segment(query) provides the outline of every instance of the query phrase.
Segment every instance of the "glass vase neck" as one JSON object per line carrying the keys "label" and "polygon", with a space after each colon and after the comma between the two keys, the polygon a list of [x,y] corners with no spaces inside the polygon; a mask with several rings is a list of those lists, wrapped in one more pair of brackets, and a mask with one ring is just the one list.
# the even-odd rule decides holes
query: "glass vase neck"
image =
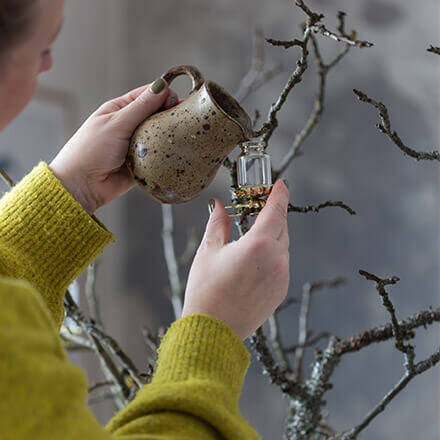
{"label": "glass vase neck", "polygon": [[240,146],[242,150],[243,153],[256,152],[263,152],[265,151],[266,143],[262,141],[250,141],[246,142],[243,142]]}

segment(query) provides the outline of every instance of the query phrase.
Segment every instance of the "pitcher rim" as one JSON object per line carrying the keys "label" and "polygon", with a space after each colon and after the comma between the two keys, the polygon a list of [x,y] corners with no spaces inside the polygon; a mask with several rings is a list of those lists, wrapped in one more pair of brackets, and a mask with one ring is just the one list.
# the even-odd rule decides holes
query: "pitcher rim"
{"label": "pitcher rim", "polygon": [[[224,88],[215,82],[209,80],[204,82],[203,86],[211,99],[216,108],[229,119],[239,126],[246,140],[250,140],[253,139],[253,131],[250,118],[246,111],[236,99]],[[237,119],[232,116],[225,110],[221,106],[214,97],[209,87],[211,85],[213,85],[228,95],[228,97],[232,99],[235,105],[237,105],[239,109],[246,117],[248,123],[248,127],[243,127],[241,123]],[[246,133],[246,130],[249,130],[249,133]]]}

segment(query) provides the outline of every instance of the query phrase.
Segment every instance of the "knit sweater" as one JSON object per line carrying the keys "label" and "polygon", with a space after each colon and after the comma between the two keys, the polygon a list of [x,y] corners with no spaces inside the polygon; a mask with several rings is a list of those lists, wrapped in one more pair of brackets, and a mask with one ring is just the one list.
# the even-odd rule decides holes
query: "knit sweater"
{"label": "knit sweater", "polygon": [[0,200],[0,440],[164,440],[257,439],[258,435],[239,414],[238,401],[249,360],[249,355],[242,342],[229,327],[220,321],[206,315],[191,315],[177,321],[171,325],[161,343],[156,371],[151,383],[143,387],[132,402],[115,416],[105,429],[98,423],[86,405],[87,383],[83,372],[68,360],[58,334],[64,318],[63,295],[70,284],[115,238],[95,216],[90,217],[65,189],[45,163],[41,163]]}

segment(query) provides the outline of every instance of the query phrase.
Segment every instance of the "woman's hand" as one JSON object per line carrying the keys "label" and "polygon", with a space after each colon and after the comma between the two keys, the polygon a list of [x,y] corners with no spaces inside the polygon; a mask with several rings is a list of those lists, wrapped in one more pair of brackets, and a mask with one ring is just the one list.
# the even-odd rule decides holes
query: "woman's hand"
{"label": "woman's hand", "polygon": [[130,139],[139,124],[149,116],[161,109],[171,108],[178,103],[177,94],[169,88],[164,80],[158,79],[153,83],[134,90],[123,96],[105,103],[93,114],[89,118],[74,136],[59,153],[50,165],[51,170],[64,186],[91,216],[100,207],[128,191],[136,184],[125,165]]}
{"label": "woman's hand", "polygon": [[197,313],[207,314],[219,319],[232,328],[240,338],[245,339],[264,323],[284,299],[287,293],[289,282],[289,239],[287,223],[287,210],[289,199],[289,190],[280,179],[274,186],[266,205],[258,216],[250,231],[237,241],[228,244],[230,220],[220,200],[215,200],[215,208],[210,217],[206,231],[193,263],[189,277],[182,316]]}

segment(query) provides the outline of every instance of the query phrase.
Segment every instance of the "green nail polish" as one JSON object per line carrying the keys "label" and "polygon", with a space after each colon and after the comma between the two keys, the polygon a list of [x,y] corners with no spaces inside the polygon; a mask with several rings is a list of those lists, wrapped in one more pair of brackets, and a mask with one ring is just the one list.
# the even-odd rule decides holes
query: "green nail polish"
{"label": "green nail polish", "polygon": [[211,199],[210,199],[208,203],[208,207],[210,215],[211,215],[214,210],[215,206],[215,200]]}
{"label": "green nail polish", "polygon": [[157,78],[153,83],[150,88],[151,92],[155,94],[158,94],[163,90],[165,86],[165,81],[161,78]]}
{"label": "green nail polish", "polygon": [[284,179],[283,180],[283,181],[287,188],[289,189],[289,184],[288,180]]}

